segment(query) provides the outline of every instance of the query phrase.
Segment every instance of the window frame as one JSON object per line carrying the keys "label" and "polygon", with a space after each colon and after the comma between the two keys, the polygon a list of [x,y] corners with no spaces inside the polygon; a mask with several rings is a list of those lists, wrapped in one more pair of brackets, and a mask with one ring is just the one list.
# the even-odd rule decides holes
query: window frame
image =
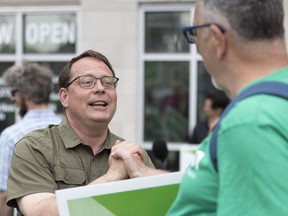
{"label": "window frame", "polygon": [[[191,3],[173,3],[169,4],[165,3],[145,4],[140,4],[139,9],[139,69],[138,67],[139,75],[139,90],[140,95],[139,104],[139,116],[140,121],[139,132],[140,138],[139,142],[143,144],[143,147],[147,149],[151,149],[153,143],[144,141],[144,111],[145,95],[144,89],[145,65],[145,61],[185,61],[189,62],[189,118],[188,129],[187,134],[192,131],[196,123],[197,119],[197,65],[199,61],[203,61],[202,57],[198,54],[195,44],[190,44],[188,53],[145,53],[145,12],[184,12],[190,11],[190,21],[192,26],[192,22],[194,14],[194,5],[195,5],[194,1]],[[179,151],[181,146],[188,143],[168,143],[169,149]]]}
{"label": "window frame", "polygon": [[[67,62],[77,54],[78,54],[81,46],[80,42],[81,34],[81,18],[80,7],[76,6],[42,6],[28,7],[25,6],[21,7],[0,7],[0,15],[15,15],[15,53],[11,54],[4,54],[0,53],[0,64],[3,62],[12,62],[17,65],[22,65],[26,61],[31,62],[35,62],[50,63],[48,62],[58,63]],[[31,14],[53,14],[57,15],[58,14],[75,14],[75,23],[77,30],[76,29],[75,51],[69,54],[65,53],[61,54],[25,54],[23,49],[24,47],[24,16]],[[58,76],[55,71],[53,78],[53,84],[57,86],[58,80]],[[53,93],[50,97],[52,97],[51,101],[56,100],[56,96],[58,99],[58,94]],[[20,119],[19,114],[15,111],[15,123]],[[0,86],[6,86],[2,77],[0,75]],[[8,92],[8,86],[7,89]]]}
{"label": "window frame", "polygon": [[[0,62],[14,61],[16,65],[21,65],[23,61],[36,61],[51,62],[51,61],[55,62],[68,61],[78,53],[80,49],[80,37],[81,37],[79,28],[81,28],[80,23],[80,11],[79,7],[71,6],[54,6],[46,7],[48,6],[42,7],[39,6],[35,7],[18,7],[20,8],[4,7],[0,8],[0,14],[6,14],[4,13],[15,15],[15,33],[16,37],[15,46],[15,54],[0,54],[1,59]],[[24,44],[23,36],[24,32],[23,31],[24,14],[28,15],[32,13],[39,14],[44,14],[75,13],[76,17],[76,25],[78,29],[76,32],[76,43],[75,52],[70,54],[25,54],[23,51],[23,42]]]}

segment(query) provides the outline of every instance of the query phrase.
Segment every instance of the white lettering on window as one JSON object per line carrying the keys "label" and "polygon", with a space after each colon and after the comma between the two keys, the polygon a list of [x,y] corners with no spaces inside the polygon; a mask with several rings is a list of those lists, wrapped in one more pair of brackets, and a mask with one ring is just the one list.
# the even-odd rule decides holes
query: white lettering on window
{"label": "white lettering on window", "polygon": [[0,45],[8,45],[12,43],[13,36],[13,32],[14,28],[13,24],[9,24],[3,23],[5,24],[0,25]]}
{"label": "white lettering on window", "polygon": [[65,44],[69,43],[73,44],[76,40],[75,35],[76,35],[75,30],[75,24],[71,23],[56,22],[54,23],[43,23],[39,24],[35,23],[28,23],[26,27],[25,37],[26,39],[26,43],[31,45],[47,43],[56,44]]}
{"label": "white lettering on window", "polygon": [[63,26],[62,31],[63,31],[62,34],[62,39],[63,43],[67,43],[74,44],[76,41],[76,37],[75,39],[76,34],[75,25],[74,23],[69,23],[71,24],[67,24]]}
{"label": "white lettering on window", "polygon": [[38,40],[40,44],[44,43],[48,40],[51,29],[50,28],[50,24],[48,23],[42,23],[39,25],[39,29],[36,30],[39,31],[39,35],[38,33],[39,37]]}
{"label": "white lettering on window", "polygon": [[29,23],[26,27],[25,36],[26,42],[29,44],[34,44],[38,43],[38,39],[39,37],[37,29],[37,24],[35,23]]}
{"label": "white lettering on window", "polygon": [[[60,44],[62,41],[61,40],[62,27],[61,23],[53,23],[52,26],[53,31],[51,33],[51,43],[56,44]],[[64,43],[66,42],[64,41],[62,42]]]}

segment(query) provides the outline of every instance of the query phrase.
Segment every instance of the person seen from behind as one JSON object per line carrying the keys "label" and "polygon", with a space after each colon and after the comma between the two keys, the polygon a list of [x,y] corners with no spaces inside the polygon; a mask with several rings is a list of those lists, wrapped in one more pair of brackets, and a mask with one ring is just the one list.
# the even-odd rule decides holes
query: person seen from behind
{"label": "person seen from behind", "polygon": [[19,112],[20,120],[11,125],[2,131],[0,138],[0,193],[1,205],[0,210],[1,216],[7,216],[12,214],[12,209],[6,205],[8,171],[14,147],[17,142],[26,134],[34,130],[46,127],[50,124],[56,124],[60,122],[60,118],[55,113],[49,106],[50,99],[49,98],[53,85],[52,81],[53,73],[49,68],[33,63],[26,63],[22,66],[17,66],[15,65],[7,69],[3,74],[3,79],[11,90],[11,98],[14,102]]}
{"label": "person seen from behind", "polygon": [[[177,197],[168,212],[167,216],[178,216],[182,215],[205,216],[236,216],[251,215],[255,216],[288,215],[288,186],[287,182],[288,176],[288,114],[288,100],[271,94],[262,93],[248,97],[238,102],[220,122],[221,126],[217,134],[217,157],[218,171],[216,171],[211,160],[210,149],[212,133],[201,144],[196,152],[197,158],[196,162],[187,169],[181,182]],[[199,52],[203,56],[204,63],[216,86],[224,90],[228,96],[234,100],[240,94],[248,88],[272,81],[282,85],[286,93],[288,82],[288,59],[284,36],[284,17],[283,0],[196,0],[193,25],[183,29],[188,43],[195,43]],[[128,144],[119,146],[113,151],[112,157],[123,160],[130,177],[138,177],[159,174],[164,171],[150,168],[144,165],[135,155],[142,152],[141,147],[131,149]]]}

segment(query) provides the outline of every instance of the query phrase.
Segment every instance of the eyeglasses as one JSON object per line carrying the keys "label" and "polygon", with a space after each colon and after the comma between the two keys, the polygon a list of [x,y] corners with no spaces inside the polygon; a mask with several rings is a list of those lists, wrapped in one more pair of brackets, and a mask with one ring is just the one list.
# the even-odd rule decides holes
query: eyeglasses
{"label": "eyeglasses", "polygon": [[210,25],[215,25],[219,28],[222,33],[225,33],[225,29],[221,26],[217,24],[213,23],[204,23],[204,24],[192,26],[183,28],[183,33],[188,43],[196,43],[197,34],[196,31],[197,29],[212,26]]}
{"label": "eyeglasses", "polygon": [[115,89],[119,80],[120,79],[114,76],[104,76],[100,78],[97,78],[91,75],[81,75],[83,76],[79,76],[74,79],[67,84],[66,88],[70,86],[75,80],[78,80],[78,83],[81,88],[86,89],[90,89],[94,88],[97,80],[99,79],[102,85],[106,89]]}
{"label": "eyeglasses", "polygon": [[12,97],[14,97],[16,93],[17,92],[20,90],[16,89],[11,89],[10,93]]}

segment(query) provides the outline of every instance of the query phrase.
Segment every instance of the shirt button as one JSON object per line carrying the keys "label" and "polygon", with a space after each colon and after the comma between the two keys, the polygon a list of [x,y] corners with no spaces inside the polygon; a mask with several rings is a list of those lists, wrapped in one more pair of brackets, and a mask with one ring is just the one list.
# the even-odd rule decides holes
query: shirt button
{"label": "shirt button", "polygon": [[66,175],[64,179],[67,180],[70,178],[67,176]]}

